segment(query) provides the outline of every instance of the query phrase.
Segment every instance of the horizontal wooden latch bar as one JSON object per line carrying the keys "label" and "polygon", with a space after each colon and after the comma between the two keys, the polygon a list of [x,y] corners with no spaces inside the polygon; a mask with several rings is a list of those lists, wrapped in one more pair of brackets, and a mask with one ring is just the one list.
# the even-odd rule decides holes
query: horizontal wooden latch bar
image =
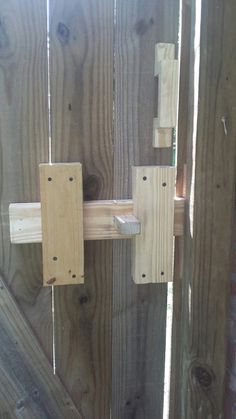
{"label": "horizontal wooden latch bar", "polygon": [[[133,200],[106,200],[88,201],[83,203],[83,218],[84,240],[124,239],[132,238],[133,234],[119,232],[123,229],[116,228],[116,220],[114,223],[114,218],[127,217],[133,216]],[[41,202],[35,203],[12,203],[9,207],[10,231],[10,236],[12,244],[37,243],[41,243],[42,241]],[[183,236],[185,198],[174,198],[174,236]]]}

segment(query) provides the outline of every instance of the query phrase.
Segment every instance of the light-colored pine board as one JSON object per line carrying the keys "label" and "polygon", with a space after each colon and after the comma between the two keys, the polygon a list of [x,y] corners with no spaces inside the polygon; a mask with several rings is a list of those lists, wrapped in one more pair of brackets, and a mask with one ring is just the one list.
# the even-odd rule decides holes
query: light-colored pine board
{"label": "light-colored pine board", "polygon": [[141,225],[139,220],[133,215],[122,215],[120,216],[115,216],[114,219],[114,224],[116,229],[121,235],[128,236],[132,236],[140,234],[141,229]]}
{"label": "light-colored pine board", "polygon": [[177,113],[178,91],[178,61],[174,59],[175,57],[175,45],[167,43],[158,43],[155,47],[155,55],[154,74],[158,79],[158,117],[153,119],[153,147],[162,148],[171,147],[172,143],[172,129],[177,125]]}
{"label": "light-colored pine board", "polygon": [[158,62],[158,118],[158,128],[168,128],[175,127],[177,123],[177,114],[178,92],[178,60],[166,60]]}
{"label": "light-colored pine board", "polygon": [[171,147],[172,143],[173,129],[171,128],[159,128],[159,125],[158,118],[154,118],[153,121],[153,147],[160,148],[162,148]]}
{"label": "light-colored pine board", "polygon": [[0,340],[1,349],[0,356],[0,414],[1,418],[26,418],[39,419],[44,418],[67,419],[81,419],[81,417],[64,387],[58,378],[53,373],[52,367],[40,346],[32,331],[12,297],[10,292],[5,286],[0,276],[0,323],[1,327]]}
{"label": "light-colored pine board", "polygon": [[[0,225],[0,270],[5,282],[9,285],[11,291],[15,298],[20,309],[24,314],[38,338],[49,359],[52,355],[51,289],[42,289],[42,258],[41,245],[12,246],[10,242],[8,207],[11,202],[26,202],[39,201],[38,163],[48,160],[47,63],[47,53],[46,2],[41,0],[24,1],[10,0],[0,2],[0,127],[0,145],[1,153],[0,173],[1,183],[0,212],[1,216]],[[22,386],[24,380],[22,376]]]}
{"label": "light-colored pine board", "polygon": [[[133,200],[98,200],[98,201],[83,202],[84,240],[96,240],[119,239],[128,238],[118,232],[114,224],[114,217],[128,216],[132,216],[134,212],[133,204]],[[9,209],[10,235],[12,244],[37,243],[42,243],[41,203],[16,203],[10,204]],[[185,199],[181,198],[174,198],[174,236],[182,236],[184,232],[184,221]]]}
{"label": "light-colored pine board", "polygon": [[175,44],[169,43],[157,43],[155,46],[155,53],[154,72],[154,76],[156,76],[158,75],[159,67],[159,62],[162,61],[169,60],[173,60],[175,57]]}
{"label": "light-colored pine board", "polygon": [[[155,107],[156,81],[153,75],[155,43],[160,42],[177,43],[179,2],[175,0],[158,1],[148,0],[135,0],[129,1],[117,0],[116,5],[115,50],[115,71],[114,116],[114,190],[113,197],[117,199],[132,198],[131,177],[131,165],[171,164],[172,158],[172,148],[156,149],[152,148],[153,120]],[[144,419],[151,419],[162,418],[165,344],[166,299],[167,284],[157,284],[135,285],[131,278],[131,245],[130,240],[119,240],[113,242],[113,290],[112,363],[113,377],[111,415],[113,419],[129,419],[133,416]]]}
{"label": "light-colored pine board", "polygon": [[[113,50],[114,0],[50,0],[51,32],[50,44],[52,117],[52,162],[67,162],[80,161],[83,166],[83,181],[84,201],[100,199],[112,199],[113,157]],[[56,323],[55,327],[56,359],[57,372],[70,392],[83,417],[91,419],[99,418],[110,419],[111,367],[111,317],[112,295],[112,249],[111,242],[85,242],[85,284],[77,286],[55,287],[55,309]]]}
{"label": "light-colored pine board", "polygon": [[132,258],[132,273],[133,279],[136,284],[140,284],[166,282],[172,281],[173,277],[173,256],[174,208],[175,176],[175,167],[143,167],[133,167],[133,189],[134,213],[141,223],[141,234],[135,237],[132,244],[133,249]]}
{"label": "light-colored pine board", "polygon": [[82,167],[81,163],[59,164],[40,164],[39,169],[40,179],[41,212],[42,230],[43,264],[43,285],[68,285],[82,283],[84,282],[84,247],[83,224],[83,200],[82,177]]}

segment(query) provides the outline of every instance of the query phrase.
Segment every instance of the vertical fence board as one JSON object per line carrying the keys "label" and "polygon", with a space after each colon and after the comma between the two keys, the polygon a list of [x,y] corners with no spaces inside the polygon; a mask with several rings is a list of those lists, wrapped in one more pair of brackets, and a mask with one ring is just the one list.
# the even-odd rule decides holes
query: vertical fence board
{"label": "vertical fence board", "polygon": [[0,418],[43,419],[82,419],[70,398],[58,378],[54,375],[51,367],[45,355],[11,295],[0,275],[0,323],[1,327],[0,332],[1,347],[0,360]]}
{"label": "vertical fence board", "polygon": [[17,301],[19,306],[32,326],[48,356],[51,357],[52,334],[51,329],[51,289],[42,289],[42,261],[40,245],[29,245],[19,246],[10,244],[8,206],[10,202],[39,201],[38,170],[38,163],[48,160],[47,99],[47,71],[46,28],[46,0],[27,0],[23,2],[15,0],[0,1],[0,124],[1,210],[1,240],[0,251],[2,276],[9,286]]}
{"label": "vertical fence board", "polygon": [[[226,334],[228,307],[230,268],[230,254],[235,185],[236,129],[235,117],[236,105],[236,56],[235,52],[236,34],[235,20],[236,12],[235,0],[227,0],[216,5],[214,0],[207,0],[202,3],[202,12],[200,54],[200,77],[196,142],[196,155],[194,152],[195,139],[193,135],[189,136],[187,161],[188,167],[187,198],[194,192],[194,211],[192,212],[188,201],[186,219],[183,288],[182,332],[180,340],[181,351],[179,383],[182,383],[179,392],[181,411],[174,416],[192,419],[219,418],[224,417],[225,376]],[[224,132],[222,117],[226,118],[227,133]],[[193,90],[193,79],[191,79],[190,94]],[[190,229],[190,219],[194,228]],[[194,106],[191,98],[190,107]],[[197,5],[197,1],[192,4]]]}
{"label": "vertical fence board", "polygon": [[[84,199],[88,200],[112,198],[112,173],[113,161],[112,128],[113,68],[113,0],[50,0],[51,78],[52,112],[52,160],[65,162],[78,161],[83,163]],[[107,242],[91,242],[85,244],[85,285],[67,286],[55,289],[56,368],[59,375],[67,387],[82,415],[85,419],[99,418],[110,419],[111,365],[111,310],[112,288],[112,245]]]}
{"label": "vertical fence board", "polygon": [[[135,0],[129,1],[117,0],[116,6],[115,53],[115,112],[114,139],[115,143],[114,152],[114,198],[126,198],[131,196],[131,165],[172,164],[172,149],[162,151],[152,149],[152,140],[153,118],[156,114],[156,101],[155,92],[157,88],[154,78],[154,54],[156,42],[177,42],[178,22],[178,1],[171,1]],[[153,419],[162,417],[164,381],[166,307],[167,284],[136,285],[132,282],[130,267],[130,242],[114,242],[113,300],[112,353],[113,364],[112,369],[112,419],[127,419],[133,417],[137,419]]]}
{"label": "vertical fence board", "polygon": [[[194,16],[192,16],[192,9],[190,0],[183,0],[182,5],[182,14],[181,55],[179,99],[178,139],[177,154],[177,168],[176,191],[176,196],[185,196],[186,180],[187,144],[188,136],[191,129],[189,122],[193,111],[188,108],[189,102],[190,59],[190,54],[194,54],[192,49],[194,33],[191,30],[193,26]],[[169,409],[170,418],[174,417],[181,418],[180,409],[181,399],[179,396],[180,384],[180,367],[181,347],[180,343],[181,335],[181,330],[182,294],[183,258],[183,254],[184,242],[183,237],[175,237],[175,263],[173,289],[173,316],[171,365],[170,396],[170,411]],[[192,67],[191,69],[191,80],[194,75]]]}

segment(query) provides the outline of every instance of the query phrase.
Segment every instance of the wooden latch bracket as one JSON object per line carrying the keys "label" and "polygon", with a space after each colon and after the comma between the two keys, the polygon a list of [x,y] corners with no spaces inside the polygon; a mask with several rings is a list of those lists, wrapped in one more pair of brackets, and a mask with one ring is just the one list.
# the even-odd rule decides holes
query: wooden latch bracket
{"label": "wooden latch bracket", "polygon": [[158,148],[167,147],[171,147],[172,143],[172,133],[173,129],[177,124],[177,113],[178,91],[178,77],[179,71],[178,64],[178,60],[175,60],[175,44],[159,43],[155,47],[155,55],[154,76],[158,78],[158,102],[157,116],[153,121],[153,147]]}
{"label": "wooden latch bracket", "polygon": [[79,284],[84,282],[84,240],[125,239],[132,239],[132,277],[136,284],[166,282],[172,280],[173,272],[173,241],[174,235],[183,235],[184,199],[174,197],[175,183],[175,167],[155,166],[133,167],[133,200],[95,201],[83,202],[82,173],[82,166],[78,163],[58,164],[40,164],[40,181],[41,203],[20,203],[10,204],[9,209],[11,243],[35,243],[42,242],[43,252],[43,282],[44,286],[53,285]]}

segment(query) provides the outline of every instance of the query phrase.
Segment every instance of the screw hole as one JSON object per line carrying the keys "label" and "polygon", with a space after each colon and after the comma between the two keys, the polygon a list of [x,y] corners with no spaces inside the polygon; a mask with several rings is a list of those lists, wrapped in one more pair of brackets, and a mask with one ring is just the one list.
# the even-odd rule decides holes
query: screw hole
{"label": "screw hole", "polygon": [[166,182],[163,182],[162,185],[164,187],[166,187]]}
{"label": "screw hole", "polygon": [[144,175],[143,180],[146,181],[147,179],[146,175],[145,177]]}
{"label": "screw hole", "polygon": [[54,261],[57,261],[57,257],[55,255],[53,258]]}
{"label": "screw hole", "polygon": [[72,278],[76,278],[76,275],[74,274],[73,273]]}
{"label": "screw hole", "polygon": [[161,275],[163,276],[164,275],[164,271],[161,271]]}
{"label": "screw hole", "polygon": [[68,179],[72,182],[73,181],[73,177],[71,177]]}
{"label": "screw hole", "polygon": [[52,181],[52,178],[50,177],[48,177],[48,181]]}
{"label": "screw hole", "polygon": [[142,277],[145,278],[146,276],[146,274],[142,274]]}

